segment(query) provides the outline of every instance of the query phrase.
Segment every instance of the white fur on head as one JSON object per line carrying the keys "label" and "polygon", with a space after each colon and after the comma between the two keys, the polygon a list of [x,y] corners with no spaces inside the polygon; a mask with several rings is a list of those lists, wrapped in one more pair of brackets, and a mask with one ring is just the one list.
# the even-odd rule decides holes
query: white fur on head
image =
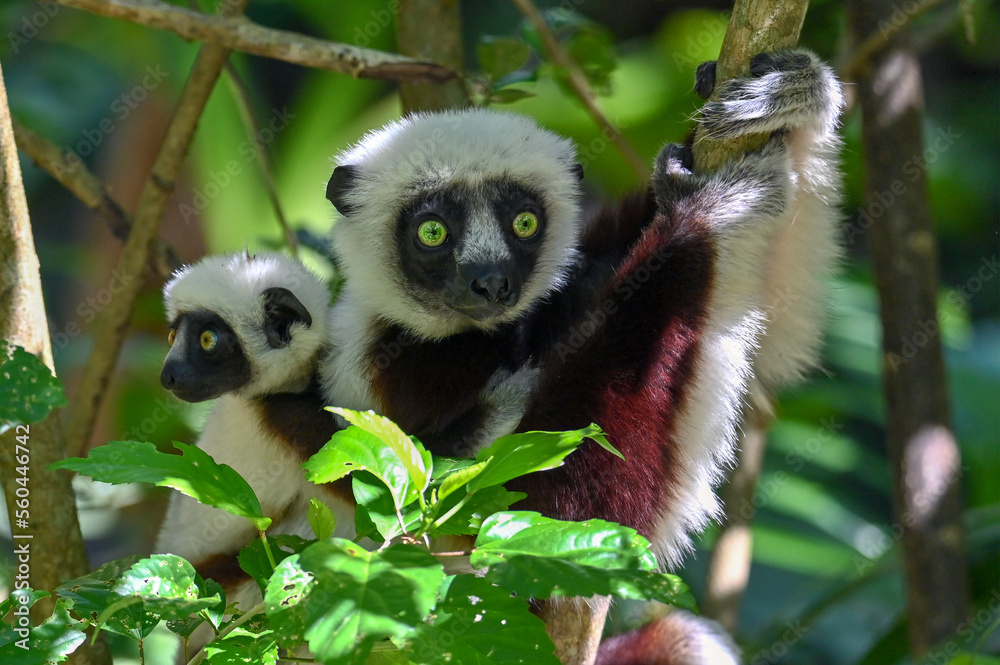
{"label": "white fur on head", "polygon": [[[301,389],[316,368],[318,351],[325,345],[329,323],[329,290],[323,282],[294,258],[271,252],[250,255],[244,252],[226,255],[209,256],[198,263],[179,269],[163,289],[168,321],[174,321],[179,314],[197,310],[213,312],[226,321],[238,336],[251,366],[251,382],[239,392],[246,395]],[[288,346],[276,349],[270,346],[263,331],[264,317],[264,290],[275,287],[285,288],[293,294],[308,311],[312,319],[311,325],[296,323],[290,327],[291,342]]]}
{"label": "white fur on head", "polygon": [[575,149],[571,141],[539,127],[532,119],[520,115],[480,109],[415,115],[391,123],[365,136],[358,144],[335,158],[335,165],[355,167],[356,182],[344,199],[354,210],[333,227],[333,244],[347,277],[347,297],[357,297],[371,311],[426,338],[442,338],[474,325],[468,318],[431,316],[408,291],[400,274],[395,235],[398,217],[404,206],[422,194],[456,185],[474,188],[502,177],[541,194],[547,215],[547,230],[535,269],[524,286],[518,306],[480,327],[489,327],[521,317],[525,309],[563,282],[563,272],[575,253],[579,229],[579,182],[574,170]]}

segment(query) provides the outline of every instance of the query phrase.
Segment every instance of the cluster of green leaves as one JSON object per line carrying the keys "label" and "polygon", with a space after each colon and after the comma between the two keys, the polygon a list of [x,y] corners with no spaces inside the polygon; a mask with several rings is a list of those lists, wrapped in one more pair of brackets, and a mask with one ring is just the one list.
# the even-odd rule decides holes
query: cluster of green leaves
{"label": "cluster of green leaves", "polygon": [[[434,458],[416,439],[406,436],[394,423],[373,413],[331,409],[351,423],[304,465],[308,480],[330,483],[351,475],[357,501],[355,541],[331,536],[337,524],[330,508],[314,499],[308,516],[316,539],[265,534],[270,523],[250,485],[229,466],[218,464],[200,449],[175,442],[181,455],[161,453],[150,442],[116,441],[92,450],[86,459],[74,458],[54,464],[109,483],[143,482],[171,487],[202,502],[250,520],[261,535],[238,555],[239,564],[263,590],[263,603],[253,608],[228,606],[224,589],[178,556],[126,557],[59,587],[56,615],[23,635],[16,632],[18,616],[0,629],[0,656],[6,664],[60,662],[82,641],[89,627],[141,641],[161,622],[187,640],[199,626],[208,625],[215,636],[192,663],[273,662],[304,647],[321,663],[557,663],[552,642],[525,600],[605,594],[693,607],[693,599],[678,578],[660,573],[648,541],[631,529],[604,521],[564,522],[532,512],[507,510],[525,495],[503,489],[502,484],[518,476],[555,467],[588,438],[616,453],[596,426],[563,433],[534,432],[503,437],[473,459]],[[466,535],[470,548],[456,552],[433,552],[434,538]],[[3,607],[5,613],[19,601],[12,598]]]}
{"label": "cluster of green leaves", "polygon": [[[542,37],[530,22],[524,21],[520,36],[483,36],[477,45],[476,56],[482,75],[483,103],[492,104],[510,103],[533,96],[531,92],[511,86],[528,81],[535,81],[541,76],[550,76],[567,89],[568,71],[546,57],[547,51]],[[590,84],[599,94],[611,94],[611,74],[616,67],[614,37],[607,28],[571,9],[555,8],[544,12],[545,20],[570,58],[580,69]]]}

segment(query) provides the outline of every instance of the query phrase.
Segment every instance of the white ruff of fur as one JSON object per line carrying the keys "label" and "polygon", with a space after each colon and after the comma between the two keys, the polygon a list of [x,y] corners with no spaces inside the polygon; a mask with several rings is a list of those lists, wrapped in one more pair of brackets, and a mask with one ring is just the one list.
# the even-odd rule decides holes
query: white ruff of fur
{"label": "white ruff of fur", "polygon": [[[202,310],[216,313],[233,328],[251,365],[252,379],[239,393],[245,396],[302,389],[316,365],[316,356],[327,341],[329,322],[329,291],[324,283],[295,259],[280,254],[268,253],[248,257],[243,252],[227,255],[211,256],[194,265],[181,268],[164,288],[164,296],[168,319],[172,321],[181,313]],[[264,313],[263,291],[274,286],[291,291],[309,312],[312,319],[310,327],[298,322],[290,327],[291,342],[287,347],[275,349],[269,345],[263,331]]]}
{"label": "white ruff of fur", "polygon": [[[386,320],[404,326],[419,338],[440,339],[474,327],[488,329],[519,318],[527,307],[559,286],[575,251],[579,229],[579,186],[574,172],[575,152],[572,142],[540,128],[533,120],[514,114],[477,109],[433,114],[417,114],[392,123],[364,137],[359,144],[335,158],[335,164],[356,166],[358,182],[344,198],[356,210],[333,226],[333,245],[348,278],[345,296]],[[519,305],[488,321],[475,322],[457,313],[429,313],[407,290],[399,273],[385,267],[399,265],[395,237],[398,214],[407,203],[423,194],[456,186],[474,188],[499,178],[511,181],[541,194],[547,215],[547,231],[535,269],[522,290]]]}

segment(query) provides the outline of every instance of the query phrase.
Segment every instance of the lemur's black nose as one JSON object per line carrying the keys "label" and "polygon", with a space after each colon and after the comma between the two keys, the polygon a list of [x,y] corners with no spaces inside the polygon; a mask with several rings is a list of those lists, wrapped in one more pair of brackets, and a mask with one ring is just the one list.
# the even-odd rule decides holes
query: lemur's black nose
{"label": "lemur's black nose", "polygon": [[477,295],[491,302],[501,302],[509,298],[511,291],[509,280],[502,274],[498,272],[490,272],[478,275],[472,280],[470,287],[471,291]]}

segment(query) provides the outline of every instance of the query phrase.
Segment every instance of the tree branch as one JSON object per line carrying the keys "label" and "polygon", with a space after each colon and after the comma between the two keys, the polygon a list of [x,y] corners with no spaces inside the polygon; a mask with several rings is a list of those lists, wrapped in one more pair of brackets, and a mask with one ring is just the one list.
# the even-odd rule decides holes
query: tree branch
{"label": "tree branch", "polygon": [[[460,4],[457,0],[400,0],[396,18],[397,30],[397,47],[400,53],[424,61],[438,62],[456,72],[461,72],[463,68],[463,53]],[[404,82],[400,84],[400,94],[405,112],[440,110],[469,106],[469,101],[463,80],[458,77],[446,81],[434,83]]]}
{"label": "tree branch", "polygon": [[[876,53],[858,78],[866,172],[866,209],[876,220],[867,231],[881,308],[884,389],[887,412],[887,446],[893,477],[894,529],[900,529],[907,596],[910,651],[914,660],[920,660],[935,644],[949,638],[965,619],[969,608],[969,591],[959,479],[960,453],[950,429],[946,371],[940,341],[936,304],[938,289],[937,247],[924,170],[908,171],[913,155],[923,155],[923,99],[920,66],[906,26],[894,34],[886,47]],[[852,33],[859,39],[874,33],[897,9],[889,0],[853,0],[847,4]]]}
{"label": "tree branch", "polygon": [[[778,51],[796,46],[808,6],[808,0],[736,0],[720,52],[716,73],[716,91],[724,80],[749,74],[750,59],[758,53]],[[717,141],[699,136],[694,147],[696,171],[709,172],[744,153],[762,147],[767,137],[762,135],[743,137],[737,140]]]}
{"label": "tree branch", "polygon": [[597,103],[596,95],[581,69],[562,45],[541,13],[531,0],[513,0],[513,2],[535,28],[542,40],[549,58],[566,72],[570,86],[587,111],[606,134],[611,136],[613,143],[640,180],[649,181],[649,165],[638,154],[622,133],[604,113]]}
{"label": "tree branch", "polygon": [[[70,473],[47,471],[47,465],[63,459],[65,450],[59,410],[53,410],[44,421],[32,424],[25,430],[13,429],[0,435],[0,474],[12,531],[19,547],[28,547],[29,557],[21,560],[28,568],[28,582],[32,588],[53,591],[63,580],[87,574],[89,566],[77,515]],[[39,272],[3,77],[0,70],[0,338],[36,354],[55,373]],[[81,648],[73,662],[77,665],[111,663],[105,643],[101,643]],[[18,520],[15,515],[21,495],[15,494],[17,477],[26,477],[29,483],[30,517]],[[31,611],[36,623],[51,613],[55,599],[49,598],[38,602]],[[17,464],[16,434],[24,434],[30,462]]]}
{"label": "tree branch", "polygon": [[[142,191],[133,225],[117,268],[123,288],[101,313],[95,325],[94,343],[70,410],[67,425],[67,453],[81,455],[91,436],[99,409],[114,370],[122,343],[126,335],[134,304],[143,282],[141,278],[148,263],[152,245],[158,234],[159,225],[208,99],[231,51],[226,47],[215,44],[204,44],[184,88],[151,172]],[[248,0],[238,0],[220,5],[220,11],[243,12]]]}
{"label": "tree branch", "polygon": [[[25,126],[18,118],[12,117],[13,128],[17,147],[67,189],[85,205],[103,218],[113,235],[121,241],[127,240],[132,224],[132,218],[111,196],[102,182],[77,158],[70,156],[46,138]],[[160,277],[169,277],[182,263],[174,250],[161,239],[156,238],[153,248],[153,267]]]}
{"label": "tree branch", "polygon": [[446,81],[456,76],[455,72],[434,63],[415,60],[404,56],[323,40],[287,31],[263,27],[237,15],[210,15],[169,4],[158,0],[55,0],[61,5],[172,32],[186,39],[204,42],[251,54],[280,60],[308,67],[348,74],[354,77],[408,81]]}

